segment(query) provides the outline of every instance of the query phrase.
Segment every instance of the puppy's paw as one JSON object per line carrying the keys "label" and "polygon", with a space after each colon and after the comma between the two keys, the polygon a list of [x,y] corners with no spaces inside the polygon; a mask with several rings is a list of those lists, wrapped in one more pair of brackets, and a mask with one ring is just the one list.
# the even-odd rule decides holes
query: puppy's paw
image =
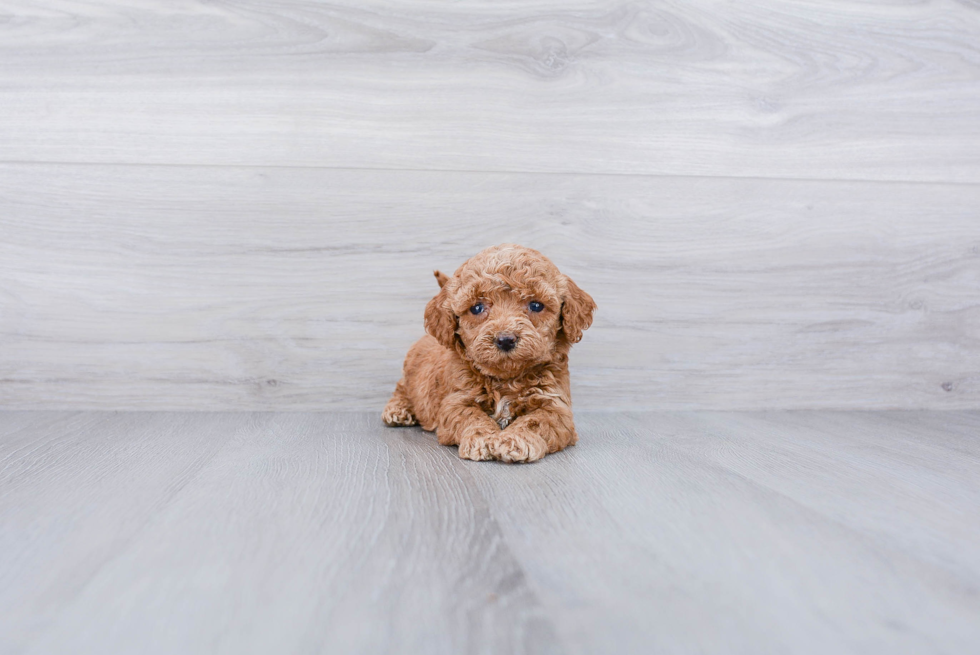
{"label": "puppy's paw", "polygon": [[459,458],[477,461],[483,461],[495,459],[494,455],[491,438],[483,435],[469,436],[461,438],[458,449]]}
{"label": "puppy's paw", "polygon": [[389,400],[383,411],[382,418],[386,425],[391,426],[410,426],[417,425],[418,421],[405,399],[394,397]]}
{"label": "puppy's paw", "polygon": [[504,430],[493,442],[493,453],[495,458],[508,463],[532,462],[542,458],[546,455],[548,450],[546,442],[541,436],[530,430],[517,428],[512,430]]}

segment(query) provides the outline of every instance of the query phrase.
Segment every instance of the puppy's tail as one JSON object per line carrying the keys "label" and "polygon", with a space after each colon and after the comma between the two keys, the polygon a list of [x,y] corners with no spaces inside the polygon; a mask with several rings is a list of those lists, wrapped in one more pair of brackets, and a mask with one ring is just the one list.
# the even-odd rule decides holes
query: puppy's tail
{"label": "puppy's tail", "polygon": [[450,278],[438,270],[434,270],[434,275],[441,289]]}

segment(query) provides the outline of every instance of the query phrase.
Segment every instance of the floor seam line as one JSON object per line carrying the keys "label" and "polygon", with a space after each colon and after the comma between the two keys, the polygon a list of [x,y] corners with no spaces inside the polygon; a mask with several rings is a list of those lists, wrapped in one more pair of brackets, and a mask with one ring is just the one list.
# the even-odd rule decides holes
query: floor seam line
{"label": "floor seam line", "polygon": [[410,168],[383,166],[345,166],[290,164],[251,164],[152,162],[119,162],[0,159],[0,165],[13,166],[48,166],[176,168],[272,169],[295,170],[346,171],[401,173],[480,175],[514,175],[547,176],[635,178],[743,180],[753,180],[775,182],[859,184],[951,186],[960,187],[980,187],[980,180],[970,181],[912,179],[893,178],[889,179],[859,178],[784,177],[763,175],[733,175],[611,172],[607,171],[543,171],[512,169]]}

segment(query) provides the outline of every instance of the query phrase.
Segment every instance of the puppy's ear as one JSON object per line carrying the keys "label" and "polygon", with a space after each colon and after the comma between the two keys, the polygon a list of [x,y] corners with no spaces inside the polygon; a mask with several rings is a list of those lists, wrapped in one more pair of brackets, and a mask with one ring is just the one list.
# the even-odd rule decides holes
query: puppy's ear
{"label": "puppy's ear", "polygon": [[449,297],[444,282],[439,293],[427,303],[424,315],[424,323],[426,331],[443,345],[449,348],[453,348],[455,339],[455,333],[457,325],[457,318],[449,306]]}
{"label": "puppy's ear", "polygon": [[580,288],[569,278],[565,276],[567,287],[567,292],[562,304],[561,315],[562,330],[569,343],[576,343],[581,340],[584,331],[592,324],[593,314],[597,307],[591,296]]}

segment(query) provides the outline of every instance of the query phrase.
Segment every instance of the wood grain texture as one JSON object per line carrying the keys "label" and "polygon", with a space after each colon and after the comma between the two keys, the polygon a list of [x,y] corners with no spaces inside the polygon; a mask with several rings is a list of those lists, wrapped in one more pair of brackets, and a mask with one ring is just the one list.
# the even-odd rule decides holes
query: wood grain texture
{"label": "wood grain texture", "polygon": [[596,323],[571,354],[574,394],[578,408],[980,408],[980,185],[961,185],[435,172],[79,165],[1,165],[0,170],[0,404],[9,408],[194,409],[381,409],[398,377],[405,351],[422,333],[422,308],[436,290],[432,268],[450,271],[487,244],[512,241],[541,249],[598,300]]}
{"label": "wood grain texture", "polygon": [[465,462],[416,428],[386,429],[373,414],[3,413],[0,423],[18,425],[0,436],[0,650],[6,653],[307,653],[648,653],[652,652],[967,653],[980,638],[980,560],[975,545],[980,537],[980,414],[965,412],[582,413],[579,445],[529,466]]}
{"label": "wood grain texture", "polygon": [[[563,460],[535,470],[534,479],[518,468],[477,469],[476,482],[494,501],[494,510],[507,538],[562,635],[581,652],[825,652],[969,653],[978,638],[980,562],[976,548],[980,511],[978,440],[980,418],[975,414],[914,414],[918,428],[902,427],[911,414],[801,412],[756,414],[700,413],[588,414],[583,422],[583,441]],[[620,639],[610,648],[610,634]]]}
{"label": "wood grain texture", "polygon": [[[518,564],[502,541],[500,530],[462,462],[415,431],[386,430],[373,415],[260,414],[251,416],[227,415],[229,425],[247,419],[248,429],[238,432],[172,502],[152,517],[134,540],[71,598],[57,620],[24,651],[34,653],[174,652],[268,653],[346,652],[357,653],[563,653],[560,641],[541,610]],[[144,417],[183,422],[198,415],[128,414],[128,422]],[[92,475],[100,471],[99,462],[83,459],[71,465]],[[180,444],[181,454],[197,451],[198,440],[189,435]],[[13,596],[32,592],[23,583],[5,592]],[[122,490],[126,482],[114,480],[107,485]],[[130,427],[118,424],[106,431],[117,433]]]}
{"label": "wood grain texture", "polygon": [[410,3],[281,1],[273,2],[47,2],[0,2],[0,160],[14,161],[321,166],[337,167],[569,172],[980,182],[980,12],[974,2],[811,2],[724,3],[707,0],[658,2],[436,2],[417,0]]}
{"label": "wood grain texture", "polygon": [[167,506],[244,422],[237,416],[70,413],[2,413],[2,421],[22,424],[19,430],[0,435],[0,653],[19,653],[50,629],[51,621],[141,532],[149,521]]}

